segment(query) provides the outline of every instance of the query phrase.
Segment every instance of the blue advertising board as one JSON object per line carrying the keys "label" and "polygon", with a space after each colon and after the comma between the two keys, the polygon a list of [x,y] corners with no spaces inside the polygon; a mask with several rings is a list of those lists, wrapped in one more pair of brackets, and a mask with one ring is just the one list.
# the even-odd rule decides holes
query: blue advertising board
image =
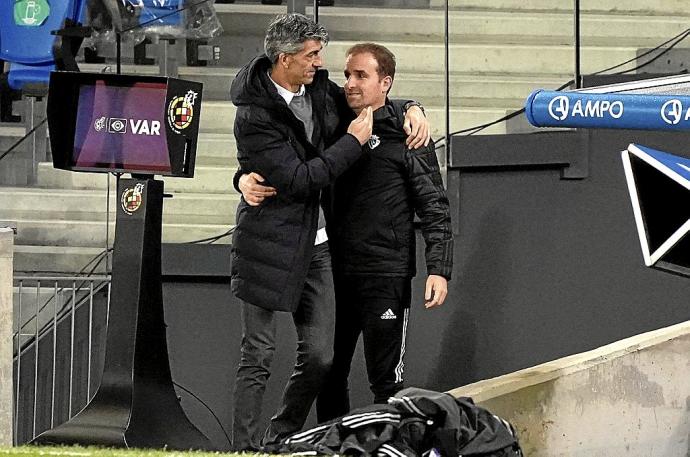
{"label": "blue advertising board", "polygon": [[565,92],[541,90],[535,90],[525,102],[526,117],[531,124],[538,127],[567,127],[650,130],[690,130],[690,96],[671,95]]}

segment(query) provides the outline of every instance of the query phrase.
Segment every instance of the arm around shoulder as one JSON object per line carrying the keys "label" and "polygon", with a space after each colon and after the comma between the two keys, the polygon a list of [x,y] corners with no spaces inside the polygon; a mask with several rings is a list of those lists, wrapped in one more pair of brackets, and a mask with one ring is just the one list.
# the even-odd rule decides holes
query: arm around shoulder
{"label": "arm around shoulder", "polygon": [[276,189],[279,196],[300,199],[306,199],[315,192],[330,184],[362,155],[362,147],[354,135],[346,134],[317,157],[307,160],[299,150],[300,146],[295,139],[279,131],[267,121],[241,121],[236,124],[236,136],[238,144],[238,159],[243,169],[255,172],[263,176],[268,184]]}

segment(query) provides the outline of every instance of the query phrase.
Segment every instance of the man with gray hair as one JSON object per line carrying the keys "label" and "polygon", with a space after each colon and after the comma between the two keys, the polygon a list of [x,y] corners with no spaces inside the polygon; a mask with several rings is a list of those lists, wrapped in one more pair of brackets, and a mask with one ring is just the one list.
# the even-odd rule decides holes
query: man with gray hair
{"label": "man with gray hair", "polygon": [[[328,73],[322,69],[321,50],[328,41],[327,30],[301,14],[280,15],[269,25],[264,43],[266,54],[254,59],[241,69],[232,83],[231,98],[237,109],[234,128],[240,168],[235,178],[235,187],[239,188],[240,179],[256,179],[259,174],[269,187],[249,199],[276,195],[258,208],[243,198],[238,207],[232,246],[231,289],[242,302],[242,329],[241,356],[235,384],[233,434],[233,448],[238,451],[259,449],[255,439],[263,397],[275,347],[275,311],[291,311],[297,334],[297,358],[294,371],[284,390],[282,404],[272,419],[263,439],[264,444],[277,442],[302,428],[332,362],[335,309],[333,278],[325,225],[329,211],[330,193],[325,189],[362,155],[362,146],[371,137],[372,109],[365,109],[348,126],[347,103],[341,89],[328,79]],[[410,144],[424,143],[429,127],[419,109],[413,123],[416,133]]]}

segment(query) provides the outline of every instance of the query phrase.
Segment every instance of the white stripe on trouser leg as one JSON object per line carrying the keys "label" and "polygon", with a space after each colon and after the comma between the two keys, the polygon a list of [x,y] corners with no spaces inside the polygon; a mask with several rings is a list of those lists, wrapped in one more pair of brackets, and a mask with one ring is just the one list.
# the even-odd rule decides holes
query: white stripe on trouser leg
{"label": "white stripe on trouser leg", "polygon": [[405,352],[406,338],[406,334],[409,316],[409,307],[404,309],[404,313],[403,330],[401,348],[399,361],[395,369],[395,382],[399,383],[403,381],[403,375],[404,363],[403,359]]}

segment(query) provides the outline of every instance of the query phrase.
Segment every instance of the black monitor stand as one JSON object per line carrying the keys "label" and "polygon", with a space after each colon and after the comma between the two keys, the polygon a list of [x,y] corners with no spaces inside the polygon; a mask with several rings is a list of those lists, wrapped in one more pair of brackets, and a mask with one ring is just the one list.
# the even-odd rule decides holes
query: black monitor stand
{"label": "black monitor stand", "polygon": [[188,419],[183,411],[173,387],[168,356],[162,297],[161,268],[161,242],[163,195],[164,183],[145,175],[119,181],[113,260],[112,284],[104,368],[101,384],[95,395],[85,408],[67,422],[43,433],[33,440],[32,444],[75,444],[120,447],[214,450],[211,442]]}

